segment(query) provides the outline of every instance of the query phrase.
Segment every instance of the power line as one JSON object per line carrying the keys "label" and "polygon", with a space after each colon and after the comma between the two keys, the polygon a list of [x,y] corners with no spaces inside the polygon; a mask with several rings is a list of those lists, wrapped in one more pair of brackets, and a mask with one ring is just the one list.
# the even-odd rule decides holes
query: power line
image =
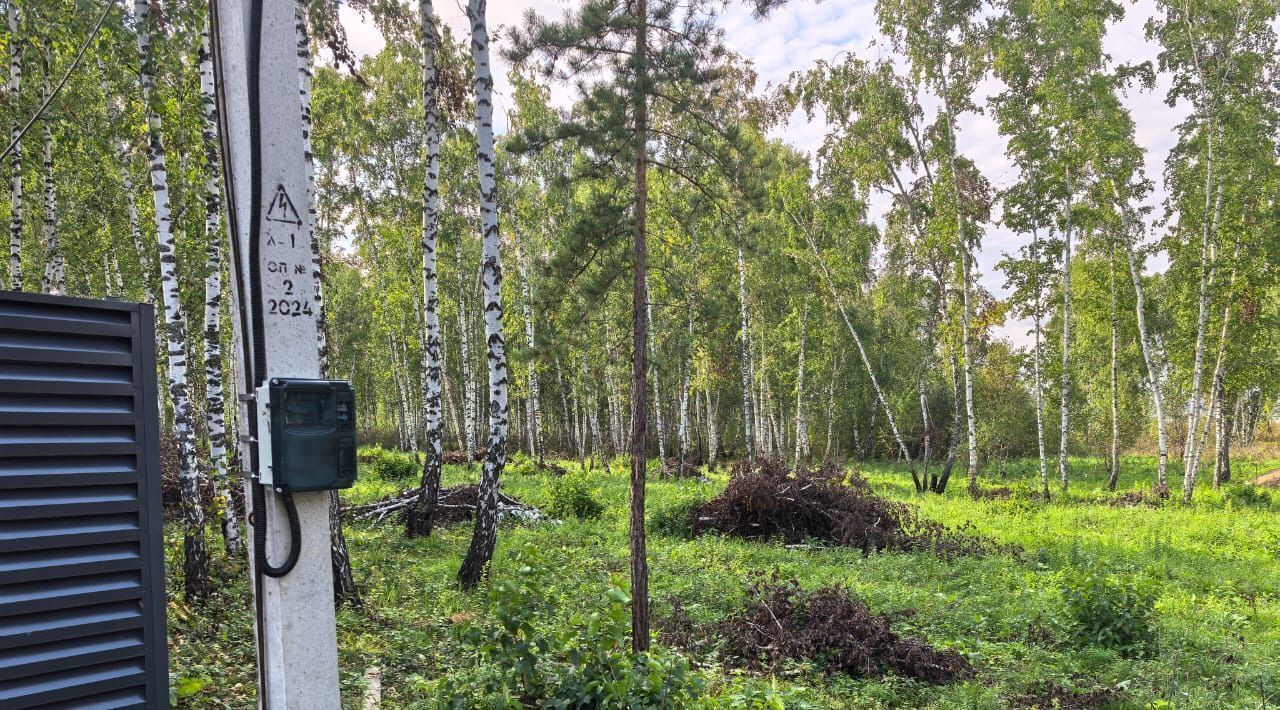
{"label": "power line", "polygon": [[9,156],[35,122],[41,118],[55,96],[63,89],[71,74],[77,69],[90,45],[96,37],[114,4],[112,0],[108,0],[102,13],[89,35],[79,49],[71,65],[66,71],[52,92],[47,95],[41,105],[11,142],[0,155],[0,161]]}

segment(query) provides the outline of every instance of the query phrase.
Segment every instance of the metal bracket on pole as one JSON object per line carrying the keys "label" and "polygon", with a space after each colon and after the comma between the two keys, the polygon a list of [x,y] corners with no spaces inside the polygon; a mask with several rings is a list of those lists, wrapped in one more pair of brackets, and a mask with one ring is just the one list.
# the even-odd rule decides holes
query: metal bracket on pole
{"label": "metal bracket on pole", "polygon": [[[233,291],[241,405],[241,457],[252,473],[245,485],[251,494],[268,460],[259,449],[270,434],[258,431],[254,389],[271,377],[317,378],[320,374],[317,339],[318,315],[311,306],[316,287],[310,246],[313,234],[301,98],[302,76],[293,2],[278,0],[214,0],[211,4],[218,99],[232,260]],[[260,707],[272,710],[336,710],[340,707],[327,491],[293,493],[301,535],[292,540],[286,509],[276,491],[261,487],[267,523],[265,551],[269,560],[285,560],[292,546],[298,546],[298,560],[291,570],[279,577],[264,575],[252,553]]]}

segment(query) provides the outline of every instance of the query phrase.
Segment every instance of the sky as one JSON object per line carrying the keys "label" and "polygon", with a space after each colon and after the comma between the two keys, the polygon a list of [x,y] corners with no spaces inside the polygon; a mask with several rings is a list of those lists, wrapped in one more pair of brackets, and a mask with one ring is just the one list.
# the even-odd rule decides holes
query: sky
{"label": "sky", "polygon": [[[808,69],[819,59],[833,60],[848,52],[867,59],[890,58],[906,66],[878,30],[874,14],[874,0],[793,0],[763,21],[752,18],[747,3],[733,3],[720,18],[726,47],[752,62],[758,74],[758,90],[783,83],[792,72]],[[1145,149],[1147,175],[1156,185],[1148,204],[1158,207],[1164,200],[1163,164],[1176,139],[1176,127],[1186,116],[1187,106],[1168,107],[1163,100],[1169,88],[1169,77],[1159,77],[1153,91],[1129,93],[1124,99],[1135,121],[1137,142]],[[962,153],[972,159],[997,191],[1015,183],[1018,174],[1005,155],[1006,143],[989,115],[970,114],[957,121],[957,142]],[[494,45],[496,129],[502,133],[511,92],[506,77],[508,65],[499,55],[504,26],[519,25],[529,8],[545,16],[559,17],[575,0],[488,0],[488,17]],[[1145,38],[1144,23],[1156,13],[1154,0],[1127,1],[1125,18],[1110,28],[1104,45],[1114,64],[1155,61],[1159,47]],[[994,267],[1004,254],[1015,252],[1024,239],[998,225],[989,225],[977,258],[980,284],[999,297],[1007,295],[1003,275]],[[811,122],[799,110],[771,131],[771,135],[811,155],[815,154],[827,129],[820,116]],[[377,53],[384,43],[374,24],[346,6],[341,15],[352,49],[359,55]],[[469,35],[464,5],[456,0],[438,0],[435,10],[459,37]],[[1029,322],[1012,321],[997,329],[997,335],[1021,347],[1030,342]],[[979,85],[975,104],[984,105],[983,97],[999,92],[999,82],[989,80]],[[889,203],[886,197],[872,198],[871,213],[878,223]],[[566,107],[571,99],[570,89],[553,87],[552,101]],[[1148,268],[1163,269],[1163,260],[1157,255]]]}

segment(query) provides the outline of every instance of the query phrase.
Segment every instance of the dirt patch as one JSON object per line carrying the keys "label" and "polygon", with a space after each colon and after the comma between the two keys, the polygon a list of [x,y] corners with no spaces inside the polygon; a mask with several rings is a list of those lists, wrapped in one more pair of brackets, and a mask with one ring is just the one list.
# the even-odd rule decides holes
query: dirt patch
{"label": "dirt patch", "polygon": [[1251,480],[1250,484],[1273,488],[1280,488],[1280,467],[1269,471]]}
{"label": "dirt patch", "polygon": [[921,516],[913,505],[890,501],[875,494],[866,479],[859,472],[849,472],[832,465],[813,470],[802,467],[791,473],[779,462],[757,461],[751,464],[740,463],[725,490],[707,503],[690,511],[690,528],[694,535],[710,531],[747,539],[780,538],[789,545],[814,540],[860,549],[867,554],[883,550],[929,551],[945,557],[1010,551],[975,533],[968,525],[956,531]]}
{"label": "dirt patch", "polygon": [[1011,698],[1011,707],[1023,709],[1066,710],[1092,710],[1111,706],[1120,700],[1119,694],[1113,689],[1103,688],[1086,691],[1072,689],[1046,682],[1032,687],[1028,692]]}
{"label": "dirt patch", "polygon": [[954,651],[935,648],[920,640],[903,638],[892,630],[890,617],[872,611],[840,586],[824,587],[805,593],[796,580],[780,580],[777,572],[768,577],[762,575],[749,587],[747,603],[739,613],[701,627],[691,624],[677,603],[673,618],[658,625],[664,641],[682,647],[698,647],[702,638],[721,639],[719,654],[726,664],[757,672],[776,673],[791,661],[808,661],[828,673],[842,673],[855,677],[878,677],[891,674],[929,682],[945,683],[973,676],[973,669],[965,657]]}

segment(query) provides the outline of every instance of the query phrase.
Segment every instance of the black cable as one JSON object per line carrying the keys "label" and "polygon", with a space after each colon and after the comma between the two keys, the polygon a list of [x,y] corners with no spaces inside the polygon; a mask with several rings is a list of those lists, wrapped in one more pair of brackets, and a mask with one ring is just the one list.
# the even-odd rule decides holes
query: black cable
{"label": "black cable", "polygon": [[79,49],[71,65],[66,71],[57,85],[45,98],[42,104],[0,155],[0,161],[9,156],[35,122],[41,117],[53,100],[64,87],[70,76],[80,64],[86,51],[97,35],[106,18],[114,6],[114,2],[109,1],[86,39]]}
{"label": "black cable", "polygon": [[254,530],[255,568],[267,576],[277,578],[285,576],[295,567],[300,554],[301,526],[296,506],[291,493],[287,489],[278,492],[285,507],[289,523],[291,540],[290,551],[284,563],[277,567],[270,564],[266,550],[267,527],[266,523],[264,486],[256,481],[253,486]]}

